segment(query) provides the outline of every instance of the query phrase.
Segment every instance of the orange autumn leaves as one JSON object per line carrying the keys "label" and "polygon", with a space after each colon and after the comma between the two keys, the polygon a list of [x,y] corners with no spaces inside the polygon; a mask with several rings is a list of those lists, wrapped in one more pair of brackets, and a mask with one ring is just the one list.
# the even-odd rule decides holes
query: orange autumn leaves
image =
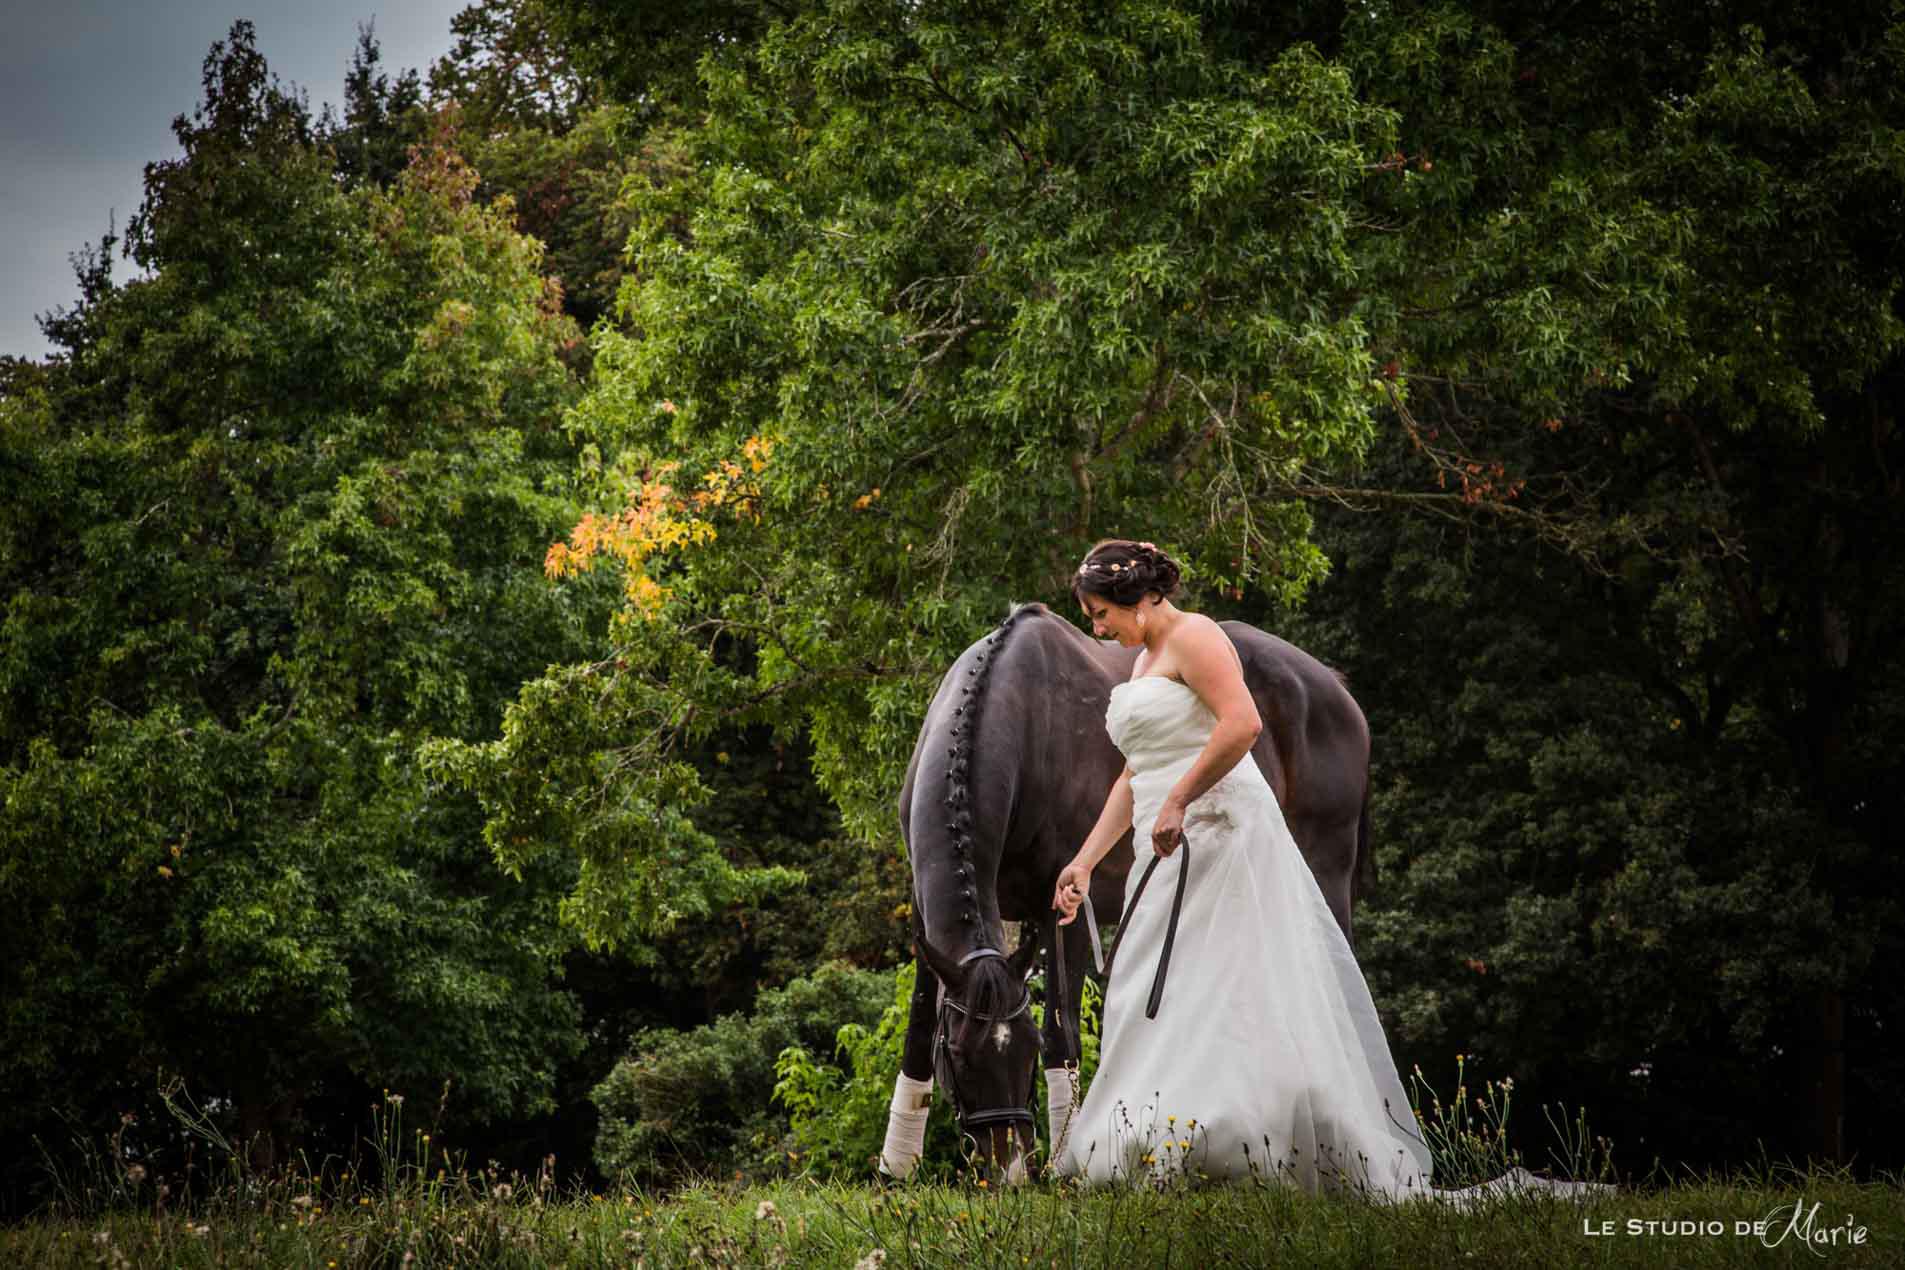
{"label": "orange autumn leaves", "polygon": [[663,461],[644,472],[639,485],[631,488],[629,503],[618,515],[586,514],[564,541],[552,544],[545,558],[545,573],[554,580],[585,572],[604,556],[621,561],[626,571],[626,596],[634,613],[646,617],[658,613],[668,593],[651,575],[648,563],[656,557],[712,541],[717,535],[715,520],[722,514],[758,520],[761,514],[760,476],[765,470],[774,442],[756,434],[743,443],[741,460],[724,459],[702,475],[696,488],[685,492],[676,485],[679,462]]}

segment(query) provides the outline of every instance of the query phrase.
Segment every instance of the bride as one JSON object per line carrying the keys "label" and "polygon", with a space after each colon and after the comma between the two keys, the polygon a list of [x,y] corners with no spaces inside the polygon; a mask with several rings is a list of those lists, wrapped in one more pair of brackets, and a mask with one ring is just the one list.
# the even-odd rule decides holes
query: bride
{"label": "bride", "polygon": [[[1257,765],[1243,760],[1263,727],[1235,650],[1214,620],[1173,606],[1180,568],[1150,543],[1109,540],[1094,546],[1075,576],[1073,591],[1098,637],[1142,647],[1130,680],[1114,689],[1106,716],[1109,735],[1128,760],[1087,840],[1058,877],[1053,903],[1065,924],[1075,919],[1095,867],[1131,827],[1159,859],[1140,903],[1131,903],[1145,869],[1130,869],[1123,926],[1104,1005],[1100,1066],[1083,1103],[1054,1135],[1057,1170],[1094,1181],[1192,1176],[1281,1178],[1312,1191],[1346,1189],[1399,1199],[1430,1192],[1431,1163],[1362,974]],[[1167,988],[1154,1000],[1151,988],[1185,869]]]}

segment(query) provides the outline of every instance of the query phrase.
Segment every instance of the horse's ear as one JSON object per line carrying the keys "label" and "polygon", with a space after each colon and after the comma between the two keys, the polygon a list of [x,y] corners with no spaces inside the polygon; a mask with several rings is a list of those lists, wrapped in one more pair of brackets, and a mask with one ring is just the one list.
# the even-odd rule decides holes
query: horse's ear
{"label": "horse's ear", "polygon": [[950,993],[956,993],[966,977],[963,968],[935,948],[925,934],[923,922],[919,920],[916,906],[914,928],[914,941],[917,954]]}
{"label": "horse's ear", "polygon": [[1014,975],[1024,981],[1028,981],[1035,970],[1040,940],[1037,924],[1027,923],[1019,945],[1009,959],[1009,966]]}

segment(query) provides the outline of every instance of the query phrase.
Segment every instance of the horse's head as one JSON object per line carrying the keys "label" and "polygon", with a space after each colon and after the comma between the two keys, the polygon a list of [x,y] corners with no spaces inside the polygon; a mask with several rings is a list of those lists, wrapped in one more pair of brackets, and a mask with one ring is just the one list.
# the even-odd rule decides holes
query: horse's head
{"label": "horse's head", "polygon": [[933,1040],[935,1081],[951,1102],[962,1133],[971,1140],[980,1159],[1004,1170],[1004,1180],[1017,1183],[1025,1178],[1025,1162],[1033,1147],[1032,1093],[1041,1037],[1031,1015],[1028,982],[1037,950],[1036,936],[1026,938],[1011,957],[984,946],[955,959],[942,954],[919,934],[920,950],[944,987]]}

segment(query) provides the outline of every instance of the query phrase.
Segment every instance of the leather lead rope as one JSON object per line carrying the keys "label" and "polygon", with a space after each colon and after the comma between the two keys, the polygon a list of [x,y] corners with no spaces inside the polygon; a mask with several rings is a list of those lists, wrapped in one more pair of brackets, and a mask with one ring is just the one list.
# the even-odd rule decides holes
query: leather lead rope
{"label": "leather lead rope", "polygon": [[1090,896],[1087,892],[1081,899],[1088,932],[1088,940],[1096,969],[1101,979],[1108,973],[1103,944]]}
{"label": "leather lead rope", "polygon": [[[1186,885],[1189,866],[1188,837],[1180,837],[1179,851],[1183,853],[1173,901],[1146,1010],[1146,1019],[1155,1019],[1161,1002],[1163,988],[1174,943]],[[1112,948],[1105,956],[1104,972],[1108,983],[1115,956],[1121,947],[1133,913],[1158,865],[1164,857],[1153,855],[1129,904],[1125,907]]]}
{"label": "leather lead rope", "polygon": [[1078,1043],[1077,1047],[1082,1058],[1082,1038],[1068,1021],[1064,1012],[1069,999],[1064,942],[1065,931],[1057,922],[1058,913],[1054,909],[1049,928],[1051,938],[1050,957],[1054,981],[1054,994],[1050,998],[1049,1006],[1057,1023],[1060,1041],[1066,1051],[1062,1060],[1068,1063],[1075,1061],[1070,1052],[1073,1047],[1066,1043],[1068,1031]]}
{"label": "leather lead rope", "polygon": [[1165,979],[1173,948],[1188,874],[1188,843],[1181,841],[1179,849],[1183,854],[1166,932],[1146,1009],[1146,1019],[1155,1019],[1160,1006]]}

